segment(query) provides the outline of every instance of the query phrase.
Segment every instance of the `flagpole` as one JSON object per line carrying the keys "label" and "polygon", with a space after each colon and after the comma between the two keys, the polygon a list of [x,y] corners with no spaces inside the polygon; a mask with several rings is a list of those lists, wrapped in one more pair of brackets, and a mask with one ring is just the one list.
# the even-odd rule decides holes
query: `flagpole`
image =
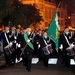
{"label": "flagpole", "polygon": [[[60,6],[61,2],[60,2],[57,7],[52,18],[53,19],[54,16],[56,11],[57,11]],[[49,24],[53,21],[51,20],[51,22]]]}
{"label": "flagpole", "polygon": [[57,7],[57,9],[60,7],[61,3],[62,2],[60,2]]}
{"label": "flagpole", "polygon": [[22,55],[27,46],[27,42],[23,49],[19,57],[19,59]]}

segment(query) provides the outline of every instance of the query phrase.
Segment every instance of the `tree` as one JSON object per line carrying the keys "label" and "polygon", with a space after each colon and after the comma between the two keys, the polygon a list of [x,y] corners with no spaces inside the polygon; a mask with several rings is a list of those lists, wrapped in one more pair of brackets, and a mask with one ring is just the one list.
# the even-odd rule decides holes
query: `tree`
{"label": "tree", "polygon": [[[23,26],[23,27],[27,27],[32,24],[36,25],[36,23],[39,23],[42,19],[42,15],[41,17],[38,9],[35,9],[37,8],[33,5],[25,5],[21,3],[17,0],[5,0],[7,1],[6,6],[7,7],[5,10],[5,8],[1,11],[2,15],[1,13],[0,17],[5,24],[9,24],[8,23],[10,20],[14,26],[15,24],[17,26],[19,24]],[[11,2],[10,3],[10,1],[11,1]]]}
{"label": "tree", "polygon": [[4,10],[2,9],[6,8],[6,0],[0,0],[0,10]]}
{"label": "tree", "polygon": [[8,20],[8,18],[12,12],[13,10],[13,9],[10,3],[10,0],[0,0],[0,24],[2,24],[4,22],[6,25],[6,21]]}
{"label": "tree", "polygon": [[20,3],[16,2],[17,4],[14,3],[15,10],[14,11],[11,18],[13,24],[19,25],[17,24],[19,24],[25,27],[27,27],[32,24],[35,24],[35,26],[37,22],[38,24],[42,19],[42,15],[41,17],[38,9],[37,10],[35,6],[31,5],[26,5],[28,4],[24,5]]}

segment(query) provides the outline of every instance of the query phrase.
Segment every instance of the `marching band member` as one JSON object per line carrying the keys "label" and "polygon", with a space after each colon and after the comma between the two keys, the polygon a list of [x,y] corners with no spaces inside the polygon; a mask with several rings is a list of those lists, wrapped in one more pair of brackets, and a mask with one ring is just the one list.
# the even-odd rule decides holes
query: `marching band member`
{"label": "marching band member", "polygon": [[11,37],[13,45],[12,47],[13,51],[11,55],[12,60],[12,64],[15,64],[16,55],[16,51],[14,45],[14,39],[16,31],[16,27],[14,26],[12,26],[10,31],[11,33],[10,37]]}
{"label": "marching band member", "polygon": [[9,66],[11,63],[11,54],[10,51],[11,53],[10,49],[12,45],[12,42],[10,41],[12,41],[10,36],[11,34],[9,29],[10,29],[8,25],[5,26],[5,31],[2,33],[1,38],[2,40],[3,38],[3,49],[5,58],[6,64],[6,66]]}
{"label": "marching band member", "polygon": [[64,32],[60,35],[59,42],[60,46],[59,49],[61,49],[62,57],[62,62],[66,64],[65,65],[68,69],[70,66],[70,56],[68,54],[66,49],[69,47],[72,42],[70,36],[71,38],[71,35],[69,31],[69,28],[67,27],[65,27]]}
{"label": "marching band member", "polygon": [[32,56],[32,52],[34,49],[32,42],[33,37],[32,39],[32,37],[31,28],[27,28],[26,31],[28,32],[24,34],[24,38],[26,43],[26,47],[24,51],[24,57],[26,70],[28,70],[28,72],[31,71],[31,64]]}
{"label": "marching band member", "polygon": [[16,56],[19,61],[20,58],[21,50],[23,47],[23,43],[24,39],[23,41],[23,36],[20,32],[20,28],[18,27],[17,26],[16,31],[14,38],[14,47],[16,51]]}
{"label": "marching band member", "polygon": [[34,54],[37,55],[38,53],[38,37],[39,39],[38,31],[35,31],[34,42],[33,41],[34,49]]}
{"label": "marching band member", "polygon": [[38,48],[38,55],[39,61],[42,61],[43,58],[42,54],[42,50],[40,46],[41,46],[42,33],[42,29],[41,31],[39,28],[38,33],[36,36],[36,41]]}
{"label": "marching band member", "polygon": [[[47,32],[45,31],[44,31],[42,40],[41,41],[42,54],[43,52],[42,56],[43,54],[43,62],[45,67],[48,67],[48,61],[49,57],[53,50],[51,44],[52,46],[52,40],[47,36]],[[49,47],[49,48],[48,49],[48,47]],[[44,48],[46,49],[43,49]]]}

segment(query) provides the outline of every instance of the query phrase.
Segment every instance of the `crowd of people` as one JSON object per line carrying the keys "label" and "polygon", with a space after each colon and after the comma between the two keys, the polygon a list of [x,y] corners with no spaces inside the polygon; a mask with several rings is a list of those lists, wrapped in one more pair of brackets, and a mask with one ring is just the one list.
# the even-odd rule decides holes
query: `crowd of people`
{"label": "crowd of people", "polygon": [[[4,64],[7,66],[12,65],[10,64],[15,64],[16,60],[16,57],[18,61],[19,60],[21,56],[22,58],[23,64],[26,68],[26,70],[31,71],[31,63],[33,54],[37,55],[39,59],[39,61],[43,61],[44,66],[47,67],[48,67],[48,60],[51,54],[51,53],[55,51],[55,44],[47,34],[47,30],[42,30],[40,29],[36,31],[32,31],[31,28],[24,28],[22,29],[18,27],[13,26],[12,28],[11,26],[11,30],[9,26],[5,26],[5,27],[4,31],[2,31],[0,36],[0,40],[3,40],[3,50],[5,58],[6,63]],[[70,66],[70,55],[68,51],[66,50],[71,48],[67,48],[71,46],[74,47],[75,41],[75,34],[71,33],[71,30],[70,32],[68,27],[65,27],[64,31],[61,34],[60,32],[59,41],[59,52],[61,52],[62,60],[62,64],[63,62],[68,69]]]}

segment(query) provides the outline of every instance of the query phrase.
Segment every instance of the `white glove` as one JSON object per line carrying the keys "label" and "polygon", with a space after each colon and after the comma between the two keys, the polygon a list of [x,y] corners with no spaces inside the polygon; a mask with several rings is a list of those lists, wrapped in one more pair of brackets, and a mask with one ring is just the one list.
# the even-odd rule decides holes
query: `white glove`
{"label": "white glove", "polygon": [[9,39],[10,38],[13,36],[9,35]]}
{"label": "white glove", "polygon": [[13,43],[11,42],[6,46],[3,48],[6,49],[10,47],[12,47]]}
{"label": "white glove", "polygon": [[16,35],[15,37],[14,35],[14,39],[17,39]]}
{"label": "white glove", "polygon": [[38,46],[38,50],[40,47],[40,43]]}
{"label": "white glove", "polygon": [[47,43],[51,42],[49,41],[48,39]]}
{"label": "white glove", "polygon": [[21,46],[21,44],[18,44],[18,48],[22,47]]}
{"label": "white glove", "polygon": [[39,42],[36,42],[37,45]]}
{"label": "white glove", "polygon": [[15,39],[14,43],[18,42],[16,41]]}
{"label": "white glove", "polygon": [[28,42],[30,42],[29,38],[27,41]]}
{"label": "white glove", "polygon": [[73,44],[71,44],[70,47],[67,48],[67,50],[70,49],[71,50],[75,45]]}
{"label": "white glove", "polygon": [[70,46],[73,48],[75,45],[72,43]]}
{"label": "white glove", "polygon": [[18,47],[18,43],[16,43],[17,48]]}
{"label": "white glove", "polygon": [[62,50],[63,49],[63,45],[61,44],[59,48],[60,49]]}
{"label": "white glove", "polygon": [[32,38],[29,39],[32,40]]}
{"label": "white glove", "polygon": [[10,47],[14,44],[12,42],[9,43]]}

